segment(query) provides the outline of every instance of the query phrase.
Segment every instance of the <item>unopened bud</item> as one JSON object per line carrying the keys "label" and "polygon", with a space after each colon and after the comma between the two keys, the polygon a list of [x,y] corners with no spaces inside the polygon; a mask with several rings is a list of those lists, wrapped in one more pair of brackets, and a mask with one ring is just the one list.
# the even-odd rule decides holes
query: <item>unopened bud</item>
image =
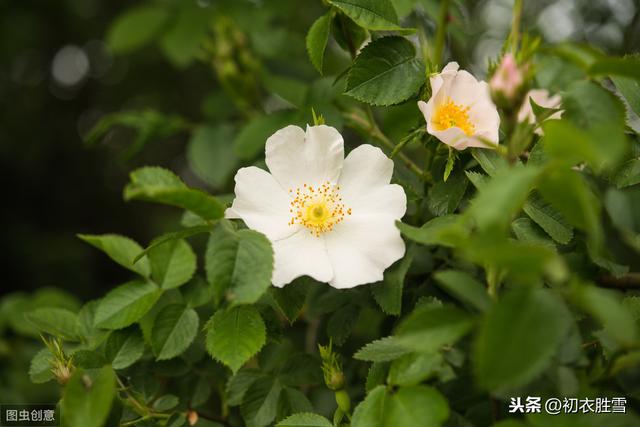
{"label": "unopened bud", "polygon": [[525,76],[526,66],[521,67],[517,63],[515,58],[512,53],[507,53],[502,59],[490,80],[489,84],[493,100],[499,106],[512,106],[518,100],[525,83]]}

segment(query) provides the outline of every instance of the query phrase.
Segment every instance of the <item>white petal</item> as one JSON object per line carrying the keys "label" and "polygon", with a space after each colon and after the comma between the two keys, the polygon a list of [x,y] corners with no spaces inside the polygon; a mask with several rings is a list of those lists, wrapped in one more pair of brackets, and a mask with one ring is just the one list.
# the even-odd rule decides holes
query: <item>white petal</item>
{"label": "white petal", "polygon": [[272,280],[273,286],[282,287],[297,278],[306,275],[322,282],[327,282],[332,279],[333,273],[323,237],[317,237],[313,235],[306,228],[301,228],[298,232],[284,239],[272,242],[274,253],[274,270]]}
{"label": "white petal", "polygon": [[457,73],[454,80],[452,82],[449,95],[455,104],[460,104],[470,106],[477,102],[490,96],[486,83],[477,81],[475,77],[466,71],[462,70]]}
{"label": "white petal", "polygon": [[296,126],[288,126],[278,131],[267,140],[265,149],[266,153],[266,164],[275,178],[285,190],[300,188],[305,183],[312,185],[318,185],[326,181],[333,183],[337,182],[342,166],[344,155],[344,142],[342,137],[336,129],[325,125],[307,127],[306,133],[300,128]]}
{"label": "white petal", "polygon": [[462,150],[468,147],[470,137],[463,132],[459,127],[451,127],[447,129],[440,131],[433,129],[430,122],[427,123],[427,132],[434,136],[442,142],[458,150]]}
{"label": "white petal", "polygon": [[271,240],[281,239],[290,235],[299,229],[300,225],[288,225],[291,216],[289,203],[291,199],[270,173],[256,167],[240,168],[235,177],[235,198],[232,205],[225,213],[226,218],[240,218],[244,220],[248,227],[264,234]]}
{"label": "white petal", "polygon": [[354,216],[386,215],[399,220],[406,211],[406,196],[402,187],[396,184],[390,185],[394,165],[392,160],[386,156],[380,148],[367,144],[363,144],[351,151],[345,160],[342,172],[339,181],[340,193],[346,208],[351,208]]}
{"label": "white petal", "polygon": [[442,73],[447,73],[454,72],[459,70],[459,65],[457,62],[453,61],[451,61],[443,68]]}
{"label": "white petal", "polygon": [[367,144],[362,144],[351,151],[345,159],[341,175],[339,179],[339,184],[341,188],[341,194],[343,197],[349,195],[363,193],[367,191],[374,186],[379,186],[389,184],[392,176],[394,164],[392,160],[386,156],[380,148]]}
{"label": "white petal", "polygon": [[459,68],[458,62],[449,62],[443,69],[441,73],[434,75],[430,77],[430,83],[433,94],[436,94],[440,89],[444,81],[443,77],[449,76],[454,78]]}
{"label": "white petal", "polygon": [[383,280],[383,271],[405,254],[405,245],[396,226],[393,218],[386,216],[363,218],[352,217],[339,224],[330,232],[325,234],[325,242],[333,270],[333,277],[329,284],[337,289],[350,288],[363,284],[375,282]]}

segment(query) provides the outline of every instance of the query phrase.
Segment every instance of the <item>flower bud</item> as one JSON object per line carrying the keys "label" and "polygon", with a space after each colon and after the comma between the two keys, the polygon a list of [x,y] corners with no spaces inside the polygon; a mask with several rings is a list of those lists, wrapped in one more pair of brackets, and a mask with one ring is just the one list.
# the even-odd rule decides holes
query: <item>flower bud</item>
{"label": "flower bud", "polygon": [[519,66],[516,61],[515,57],[511,53],[507,53],[502,59],[500,63],[494,72],[489,82],[489,85],[492,97],[496,105],[506,108],[514,106],[517,103],[524,88],[526,70],[528,66]]}
{"label": "flower bud", "polygon": [[328,388],[335,391],[344,389],[345,380],[341,365],[338,359],[338,355],[332,351],[332,347],[331,343],[327,346],[318,345],[319,351],[322,361],[322,367],[325,383]]}

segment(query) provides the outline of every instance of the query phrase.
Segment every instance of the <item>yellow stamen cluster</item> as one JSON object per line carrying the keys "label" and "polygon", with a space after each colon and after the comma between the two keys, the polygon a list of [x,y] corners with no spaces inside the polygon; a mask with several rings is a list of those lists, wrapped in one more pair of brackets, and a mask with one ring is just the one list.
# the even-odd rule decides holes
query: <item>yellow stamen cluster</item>
{"label": "yellow stamen cluster", "polygon": [[339,193],[340,187],[326,182],[317,187],[306,184],[294,190],[290,188],[289,193],[292,198],[290,205],[290,211],[292,215],[289,225],[301,224],[317,237],[321,234],[332,230],[334,226],[342,221],[346,215],[351,215],[352,211],[343,204]]}
{"label": "yellow stamen cluster", "polygon": [[437,106],[432,120],[435,130],[442,131],[454,127],[458,127],[467,135],[472,135],[475,130],[475,126],[469,121],[469,111],[470,107],[454,103],[450,98],[446,103]]}

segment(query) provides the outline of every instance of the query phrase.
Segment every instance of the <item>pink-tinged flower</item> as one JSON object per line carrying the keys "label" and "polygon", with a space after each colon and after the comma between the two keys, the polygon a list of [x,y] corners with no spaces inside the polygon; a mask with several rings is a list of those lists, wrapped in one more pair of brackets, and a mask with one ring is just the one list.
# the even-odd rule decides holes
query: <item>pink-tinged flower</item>
{"label": "pink-tinged flower", "polygon": [[495,97],[502,98],[509,101],[513,100],[524,83],[524,78],[523,71],[518,65],[513,54],[507,53],[502,59],[500,64],[494,73],[489,83],[490,88]]}
{"label": "pink-tinged flower", "polygon": [[275,264],[272,279],[273,285],[282,287],[298,277],[306,275],[337,288],[347,288],[382,280],[384,270],[405,254],[405,245],[395,224],[406,212],[406,196],[402,187],[396,184],[390,184],[394,163],[379,148],[366,144],[358,146],[345,158],[343,138],[335,128],[322,125],[307,127],[306,132],[298,126],[288,126],[276,132],[266,141],[266,164],[270,172],[256,167],[241,168],[236,174],[235,199],[226,213],[226,218],[240,218],[251,228],[266,235],[272,244]]}
{"label": "pink-tinged flower", "polygon": [[[550,93],[545,89],[531,89],[526,95],[517,117],[519,122],[527,121],[532,124],[536,124],[536,118],[530,103],[529,99],[531,99],[538,105],[542,107],[556,109],[561,107],[561,98],[558,94],[551,96]],[[559,111],[547,118],[550,119],[560,119],[563,111]],[[542,136],[542,129],[537,126],[535,133]]]}
{"label": "pink-tinged flower", "polygon": [[499,130],[500,118],[496,107],[492,102],[487,83],[483,81],[477,81],[475,77],[463,70],[458,71],[459,65],[455,62],[450,62],[441,73],[431,77],[430,82],[432,90],[432,95],[428,102],[419,101],[418,106],[423,114],[427,124],[427,132],[436,137],[444,143],[458,150],[462,150],[469,147],[491,148],[499,143]]}

